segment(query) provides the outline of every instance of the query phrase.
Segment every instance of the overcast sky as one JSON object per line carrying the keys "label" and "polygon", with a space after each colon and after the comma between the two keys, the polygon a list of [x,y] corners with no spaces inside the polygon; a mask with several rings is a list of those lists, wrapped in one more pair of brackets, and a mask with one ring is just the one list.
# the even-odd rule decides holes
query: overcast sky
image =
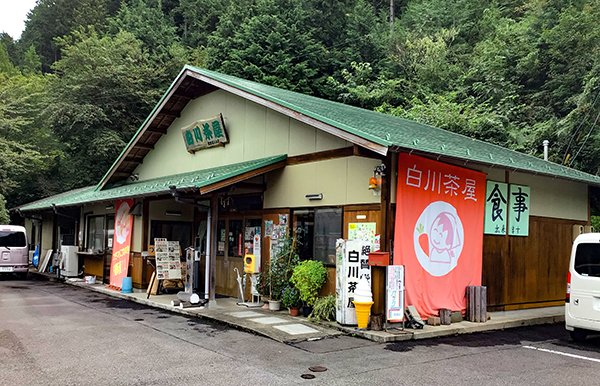
{"label": "overcast sky", "polygon": [[36,0],[0,0],[0,32],[7,32],[15,41],[19,38],[24,28],[24,23],[28,12],[35,6]]}

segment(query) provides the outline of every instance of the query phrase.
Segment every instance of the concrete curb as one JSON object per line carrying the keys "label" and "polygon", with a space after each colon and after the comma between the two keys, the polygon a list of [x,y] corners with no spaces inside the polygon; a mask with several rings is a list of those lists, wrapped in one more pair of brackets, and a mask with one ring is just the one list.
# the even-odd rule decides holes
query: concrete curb
{"label": "concrete curb", "polygon": [[[380,343],[386,343],[436,338],[440,337],[509,329],[529,326],[560,323],[564,322],[564,314],[554,313],[547,315],[512,317],[499,317],[495,320],[492,312],[491,320],[484,323],[476,323],[464,321],[446,326],[438,326],[434,327],[428,326],[421,330],[410,329],[393,331],[391,329],[387,331],[360,330],[355,327],[343,326],[333,322],[311,322],[315,325],[332,330],[336,330],[343,334],[369,340]],[[287,344],[297,343],[311,338],[291,338],[285,339],[275,335],[270,335],[264,332],[234,321],[204,313],[199,313],[193,309],[181,309],[142,298],[109,290],[103,287],[86,284],[82,282],[75,282],[56,278],[54,275],[30,271],[31,275],[43,280],[60,282],[116,298],[127,300],[153,308],[157,308],[172,313],[200,319],[227,326]],[[337,335],[331,334],[319,339],[324,339]]]}
{"label": "concrete curb", "polygon": [[[168,312],[202,320],[210,321],[217,324],[224,325],[256,335],[261,336],[286,344],[290,344],[297,343],[308,340],[314,340],[314,338],[294,338],[284,339],[274,335],[270,335],[259,330],[248,327],[243,324],[222,318],[215,317],[209,314],[205,314],[194,312],[194,308],[188,309],[180,309],[167,305],[158,303],[151,300],[130,295],[111,290],[101,286],[87,284],[83,282],[72,281],[56,278],[56,276],[51,274],[42,273],[34,271],[30,271],[29,273],[39,279],[46,281],[60,282],[64,284],[73,286],[112,297],[130,301],[144,305],[150,308],[157,308]],[[326,339],[327,337],[321,338]]]}

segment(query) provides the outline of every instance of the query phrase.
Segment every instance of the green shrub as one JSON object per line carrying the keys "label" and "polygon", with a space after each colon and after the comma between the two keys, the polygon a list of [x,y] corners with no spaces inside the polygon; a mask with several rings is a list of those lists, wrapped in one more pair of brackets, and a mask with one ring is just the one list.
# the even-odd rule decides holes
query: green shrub
{"label": "green shrub", "polygon": [[318,293],[326,279],[327,271],[322,262],[313,260],[308,260],[302,262],[295,267],[292,274],[291,281],[299,291],[301,300],[305,302],[307,306],[312,306],[318,297]]}
{"label": "green shrub", "polygon": [[335,320],[336,314],[336,297],[333,295],[328,295],[328,296],[317,299],[314,305],[313,310],[308,319],[318,321],[322,320],[331,321]]}
{"label": "green shrub", "polygon": [[288,308],[297,307],[300,305],[300,297],[299,292],[294,286],[290,285],[289,285],[284,289],[282,299],[283,306]]}

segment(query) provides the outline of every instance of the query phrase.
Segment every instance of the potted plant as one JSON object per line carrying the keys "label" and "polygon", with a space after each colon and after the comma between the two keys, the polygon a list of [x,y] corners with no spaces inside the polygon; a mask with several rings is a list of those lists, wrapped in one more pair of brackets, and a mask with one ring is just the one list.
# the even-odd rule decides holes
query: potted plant
{"label": "potted plant", "polygon": [[280,303],[286,287],[290,286],[290,279],[293,273],[295,266],[298,264],[299,258],[297,251],[296,237],[284,237],[279,240],[279,250],[277,254],[273,256],[271,262],[267,266],[264,274],[266,278],[260,279],[259,286],[269,298],[269,310],[280,310]]}
{"label": "potted plant", "polygon": [[312,312],[309,317],[310,320],[318,322],[322,320],[329,321],[335,320],[336,314],[336,299],[335,295],[330,295],[316,299]]}
{"label": "potted plant", "polygon": [[290,284],[284,289],[282,298],[282,302],[284,306],[288,308],[291,316],[298,316],[299,312],[300,299],[299,292],[294,286]]}
{"label": "potted plant", "polygon": [[300,298],[304,303],[303,312],[307,317],[318,296],[319,291],[325,282],[327,271],[322,262],[313,260],[307,260],[298,264],[294,269],[290,280],[299,291]]}

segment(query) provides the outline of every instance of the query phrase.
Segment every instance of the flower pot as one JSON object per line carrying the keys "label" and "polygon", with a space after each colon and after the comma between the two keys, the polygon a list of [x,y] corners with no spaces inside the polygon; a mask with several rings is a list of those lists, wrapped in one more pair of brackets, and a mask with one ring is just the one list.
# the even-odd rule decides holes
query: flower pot
{"label": "flower pot", "polygon": [[289,314],[292,316],[298,316],[299,314],[299,308],[297,307],[290,307],[289,310]]}
{"label": "flower pot", "polygon": [[269,302],[269,310],[272,311],[279,311],[281,306],[281,301],[277,301],[271,300]]}
{"label": "flower pot", "polygon": [[313,308],[311,306],[307,306],[305,304],[302,308],[302,313],[304,317],[308,317],[312,312]]}

